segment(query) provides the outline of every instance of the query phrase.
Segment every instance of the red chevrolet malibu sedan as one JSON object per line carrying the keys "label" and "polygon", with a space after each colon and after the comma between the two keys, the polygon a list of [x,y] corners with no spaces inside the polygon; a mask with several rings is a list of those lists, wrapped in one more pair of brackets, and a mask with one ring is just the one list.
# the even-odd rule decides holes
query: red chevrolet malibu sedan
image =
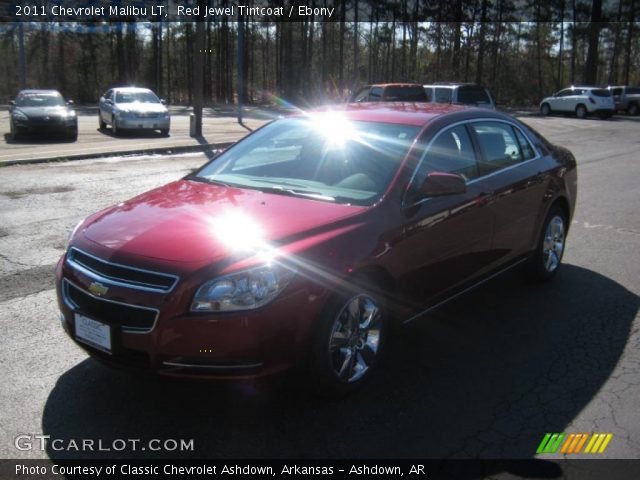
{"label": "red chevrolet malibu sedan", "polygon": [[538,279],[549,280],[559,269],[576,197],[577,175],[575,158],[568,150],[551,144],[520,121],[498,112],[452,105],[367,103],[290,116],[260,128],[187,177],[98,212],[81,222],[71,235],[68,249],[57,265],[57,291],[63,326],[70,337],[93,356],[111,365],[155,372],[162,375],[214,379],[263,377],[301,365],[312,385],[325,394],[345,394],[362,384],[376,367],[390,322],[409,322],[490,278],[522,263]]}

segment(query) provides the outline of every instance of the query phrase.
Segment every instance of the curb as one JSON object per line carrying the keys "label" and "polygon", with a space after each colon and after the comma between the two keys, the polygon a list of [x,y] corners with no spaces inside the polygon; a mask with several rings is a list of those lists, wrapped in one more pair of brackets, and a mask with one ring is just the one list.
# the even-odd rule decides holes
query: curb
{"label": "curb", "polygon": [[99,158],[107,158],[121,156],[131,156],[161,154],[176,154],[194,152],[227,148],[235,142],[225,142],[221,143],[213,143],[194,145],[154,148],[148,149],[128,150],[109,152],[105,152],[86,154],[77,154],[54,157],[31,158],[22,160],[0,160],[0,168],[17,165],[28,165],[46,163],[87,160]]}

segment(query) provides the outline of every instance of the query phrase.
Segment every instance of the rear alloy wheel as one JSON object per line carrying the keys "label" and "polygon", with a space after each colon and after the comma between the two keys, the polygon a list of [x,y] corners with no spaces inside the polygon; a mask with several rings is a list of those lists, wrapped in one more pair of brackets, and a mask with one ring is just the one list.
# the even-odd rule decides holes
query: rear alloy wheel
{"label": "rear alloy wheel", "polygon": [[541,106],[540,111],[543,116],[547,116],[551,114],[551,109],[548,103],[545,103]]}
{"label": "rear alloy wheel", "polygon": [[387,318],[382,306],[373,296],[366,293],[359,293],[347,299],[343,297],[334,299],[326,310],[321,320],[321,324],[315,340],[312,363],[312,386],[321,396],[339,397],[351,392],[363,384],[377,365],[386,334]]}
{"label": "rear alloy wheel", "polygon": [[632,103],[630,106],[629,104],[628,113],[633,116],[637,116],[640,112],[640,108],[637,103]]}
{"label": "rear alloy wheel", "polygon": [[575,110],[576,117],[580,119],[583,119],[587,117],[588,112],[585,106],[583,105],[578,105]]}
{"label": "rear alloy wheel", "polygon": [[161,136],[166,137],[170,136],[169,135],[169,129],[161,129],[160,132]]}
{"label": "rear alloy wheel", "polygon": [[550,280],[557,272],[560,266],[565,248],[566,235],[567,231],[567,221],[565,212],[559,206],[554,206],[548,213],[536,251],[531,259],[530,268],[532,275],[534,279],[543,281]]}

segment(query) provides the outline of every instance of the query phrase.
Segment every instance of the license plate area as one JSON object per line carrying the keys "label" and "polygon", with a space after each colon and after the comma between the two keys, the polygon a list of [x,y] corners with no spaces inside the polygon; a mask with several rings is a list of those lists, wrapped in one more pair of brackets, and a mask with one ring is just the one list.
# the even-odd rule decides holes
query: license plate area
{"label": "license plate area", "polygon": [[77,313],[74,314],[75,332],[76,340],[106,353],[112,354],[112,330],[111,326],[85,316]]}

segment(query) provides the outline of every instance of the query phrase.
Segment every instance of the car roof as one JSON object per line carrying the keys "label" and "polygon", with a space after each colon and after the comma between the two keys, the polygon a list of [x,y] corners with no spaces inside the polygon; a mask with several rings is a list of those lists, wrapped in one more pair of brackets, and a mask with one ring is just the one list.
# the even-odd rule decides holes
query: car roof
{"label": "car roof", "polygon": [[113,90],[119,92],[151,92],[151,90],[147,88],[139,87],[116,87],[111,90]]}
{"label": "car roof", "polygon": [[468,86],[472,86],[477,87],[484,88],[483,86],[475,83],[469,82],[434,82],[430,83],[426,83],[422,86],[435,87],[449,87]]}
{"label": "car roof", "polygon": [[59,91],[51,89],[26,89],[19,91],[18,94],[36,94],[55,95],[62,95]]}
{"label": "car roof", "polygon": [[377,83],[373,84],[367,85],[367,87],[384,87],[382,88],[391,87],[422,87],[422,85],[417,83]]}
{"label": "car roof", "polygon": [[465,105],[412,102],[364,102],[360,103],[351,103],[343,105],[323,107],[313,110],[312,113],[324,113],[332,111],[344,112],[348,119],[356,121],[364,121],[379,122],[419,126],[424,126],[435,119],[447,114],[459,112],[481,112],[483,116],[488,116],[490,111]]}

